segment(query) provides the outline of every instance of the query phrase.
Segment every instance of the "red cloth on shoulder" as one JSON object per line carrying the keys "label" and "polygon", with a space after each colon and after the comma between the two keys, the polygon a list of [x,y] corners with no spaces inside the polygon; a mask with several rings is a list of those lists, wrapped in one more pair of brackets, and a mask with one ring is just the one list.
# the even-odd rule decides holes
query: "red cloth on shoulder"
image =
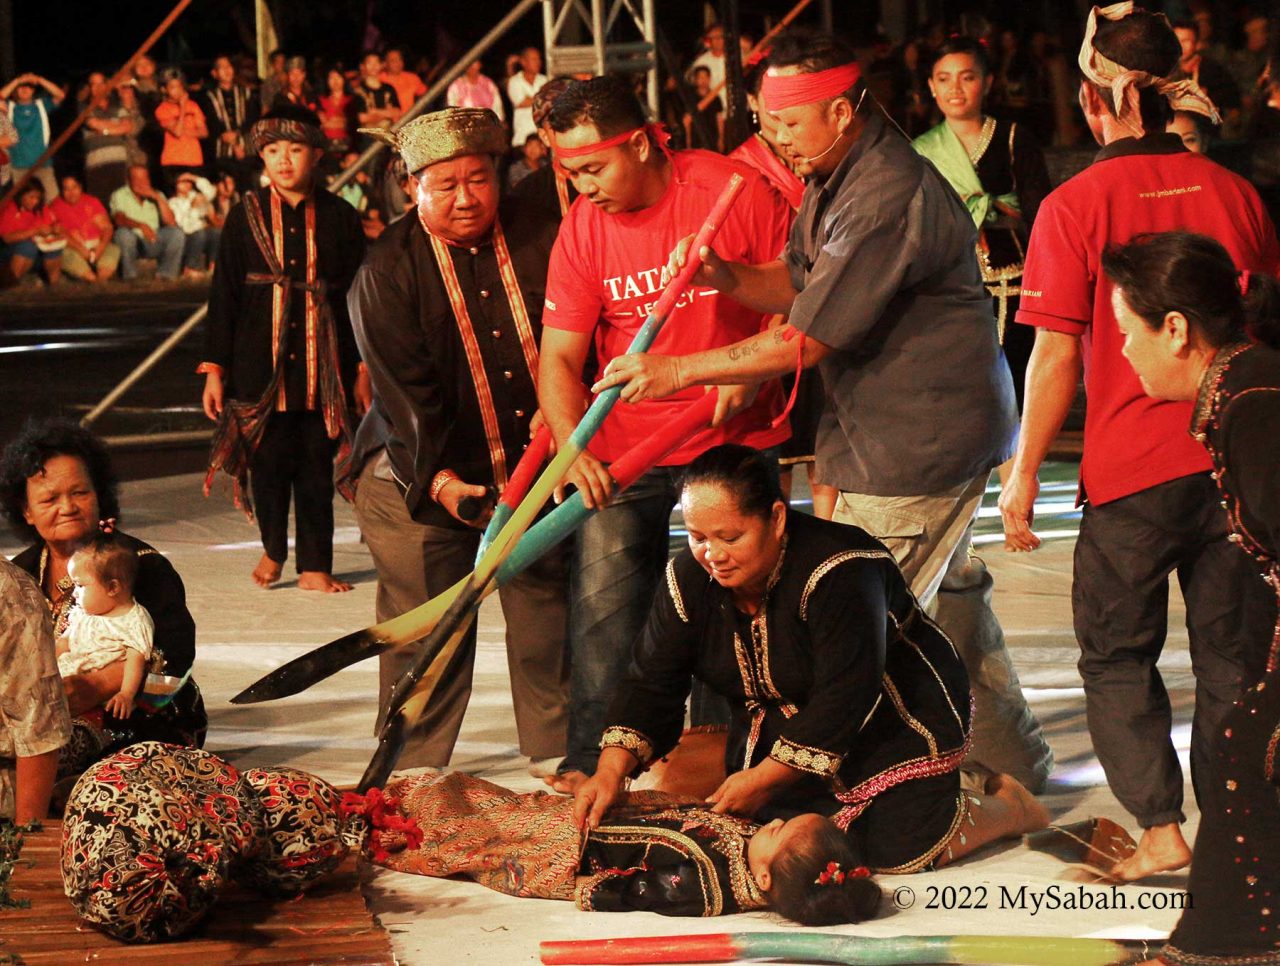
{"label": "red cloth on shoulder", "polygon": [[733,160],[740,161],[759,171],[784,198],[792,209],[798,209],[804,194],[805,183],[780,160],[758,135],[752,135],[728,155]]}

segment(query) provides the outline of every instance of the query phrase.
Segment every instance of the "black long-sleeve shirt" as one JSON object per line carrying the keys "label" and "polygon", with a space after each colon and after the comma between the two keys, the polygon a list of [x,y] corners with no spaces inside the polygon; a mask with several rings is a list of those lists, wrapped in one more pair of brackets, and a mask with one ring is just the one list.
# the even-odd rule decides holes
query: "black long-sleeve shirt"
{"label": "black long-sleeve shirt", "polygon": [[[668,753],[679,739],[693,675],[730,701],[732,714],[725,766],[730,773],[754,766],[768,756],[808,775],[785,792],[787,800],[831,801],[833,778],[854,790],[871,777],[910,762],[956,752],[964,743],[969,721],[968,677],[950,641],[922,616],[890,553],[862,530],[791,513],[787,522],[787,543],[759,613],[752,619],[737,612],[729,592],[715,583],[687,549],[673,557],[628,671],[610,707],[601,745],[627,748],[644,764]],[[758,736],[752,745],[753,718],[759,718]]]}
{"label": "black long-sleeve shirt", "polygon": [[1043,153],[1032,132],[1024,125],[1014,126],[1004,120],[998,120],[990,143],[974,167],[984,189],[992,195],[1016,194],[1022,223],[1015,229],[986,231],[991,265],[997,267],[1023,262],[1025,249],[1039,206],[1052,189]]}
{"label": "black long-sleeve shirt", "polygon": [[1231,538],[1280,577],[1280,447],[1280,351],[1260,345],[1223,348],[1206,374],[1206,383],[1217,382],[1217,391],[1210,393],[1207,385],[1193,415],[1192,432],[1209,450],[1215,465],[1215,475],[1227,509],[1233,533]]}
{"label": "black long-sleeve shirt", "polygon": [[[385,446],[410,513],[421,522],[441,526],[461,526],[429,498],[431,481],[438,472],[448,468],[469,484],[495,485],[494,473],[479,399],[456,318],[430,242],[413,213],[392,224],[374,244],[353,285],[349,300],[355,334],[374,387],[374,405],[359,428],[355,447],[357,466],[380,446]],[[529,424],[537,408],[535,387],[500,274],[494,245],[487,239],[471,246],[448,246],[476,338],[493,403],[508,473],[514,468],[529,439]],[[538,233],[507,204],[499,214],[536,344],[540,337],[547,265],[546,245],[536,244]]]}
{"label": "black long-sleeve shirt", "polygon": [[[257,401],[266,389],[273,371],[273,285],[247,281],[249,274],[268,274],[268,266],[252,236],[243,202],[231,210],[222,233],[205,326],[206,341],[205,362],[219,365],[225,373],[227,397],[246,402]],[[359,356],[347,308],[347,292],[364,255],[365,241],[358,215],[350,204],[322,189],[294,207],[282,202],[283,270],[293,281],[306,281],[306,206],[315,205],[317,278],[324,281],[336,331],[343,386],[350,390]],[[285,379],[286,409],[307,409],[307,338],[305,322],[306,294],[295,287],[290,298]],[[270,188],[256,190],[268,232],[272,232]]]}
{"label": "black long-sleeve shirt", "polygon": [[[234,158],[233,146],[220,140],[223,134],[232,131],[239,133],[247,145],[248,131],[258,119],[260,112],[258,99],[254,92],[242,85],[235,84],[229,89],[223,89],[216,85],[204,91],[200,99],[200,105],[205,114],[211,150],[207,150],[206,157]],[[251,158],[251,152],[246,155]]]}

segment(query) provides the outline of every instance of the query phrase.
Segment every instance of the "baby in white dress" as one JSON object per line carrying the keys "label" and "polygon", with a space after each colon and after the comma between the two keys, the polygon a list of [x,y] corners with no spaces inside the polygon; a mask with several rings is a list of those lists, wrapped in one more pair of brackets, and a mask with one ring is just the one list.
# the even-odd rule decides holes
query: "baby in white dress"
{"label": "baby in white dress", "polygon": [[133,711],[153,648],[154,622],[146,608],[133,598],[133,588],[138,568],[137,554],[105,535],[74,554],[68,566],[68,573],[76,587],[76,605],[70,613],[66,631],[57,644],[59,670],[64,679],[124,662],[120,691],[105,702],[104,710],[118,718],[127,718]]}

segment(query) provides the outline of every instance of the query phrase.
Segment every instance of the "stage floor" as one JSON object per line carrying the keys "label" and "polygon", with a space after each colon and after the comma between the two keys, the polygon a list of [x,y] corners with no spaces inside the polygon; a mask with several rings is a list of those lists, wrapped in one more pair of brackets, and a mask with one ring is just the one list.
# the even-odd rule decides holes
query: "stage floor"
{"label": "stage floor", "polygon": [[[211,716],[207,748],[240,766],[290,764],[339,783],[357,782],[373,749],[377,667],[371,662],[348,669],[303,694],[275,703],[235,708],[226,700],[262,674],[310,648],[373,622],[375,575],[349,506],[338,505],[335,570],[357,586],[348,594],[323,596],[297,590],[291,563],[281,586],[263,592],[248,577],[260,553],[256,531],[220,492],[203,501],[198,475],[185,475],[125,483],[121,527],[164,551],[183,576],[198,629],[197,675]],[[1079,886],[1062,862],[1009,842],[938,873],[882,879],[889,894],[878,920],[836,931],[865,936],[972,934],[1060,935],[1159,938],[1171,929],[1185,900],[1185,871],[1139,887]],[[1050,466],[1038,511],[1038,527],[1052,536],[1035,555],[1007,555],[999,542],[994,490],[989,493],[977,548],[996,575],[996,607],[1028,699],[1043,722],[1058,761],[1046,802],[1059,823],[1104,815],[1137,832],[1107,788],[1087,734],[1070,612],[1070,567],[1077,516],[1072,508],[1074,465]],[[713,920],[676,920],[642,912],[623,916],[579,913],[567,903],[513,899],[464,882],[369,870],[363,882],[370,907],[389,932],[401,963],[508,964],[537,961],[538,941],[793,928],[766,913]],[[521,791],[539,787],[517,753],[504,652],[502,613],[494,600],[481,611],[475,689],[453,765]],[[1175,739],[1187,773],[1188,836],[1194,834],[1196,818],[1186,761],[1193,690],[1181,601],[1175,586],[1171,594],[1170,641],[1161,664],[1175,714]],[[10,535],[1,548],[10,556],[18,549]],[[682,539],[677,516],[673,518],[673,542]]]}

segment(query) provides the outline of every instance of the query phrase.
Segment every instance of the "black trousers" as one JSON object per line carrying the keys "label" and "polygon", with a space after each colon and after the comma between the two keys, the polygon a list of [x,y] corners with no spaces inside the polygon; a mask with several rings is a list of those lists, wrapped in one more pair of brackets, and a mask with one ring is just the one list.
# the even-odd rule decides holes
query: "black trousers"
{"label": "black trousers", "polygon": [[1034,327],[1015,323],[1014,316],[1020,303],[1018,296],[1007,299],[1007,318],[1002,345],[1002,350],[1011,373],[1018,413],[1022,414],[1024,406],[1026,372],[1034,344],[1036,331]]}
{"label": "black trousers", "polygon": [[283,564],[288,559],[288,521],[291,494],[294,502],[296,533],[296,566],[299,573],[306,571],[331,572],[334,523],[333,502],[333,458],[335,442],[327,437],[322,416],[316,411],[288,411],[271,413],[250,467],[250,481],[255,512],[265,553],[273,561]]}
{"label": "black trousers", "polygon": [[1086,505],[1074,556],[1073,611],[1090,733],[1096,753],[1115,796],[1144,828],[1183,821],[1183,774],[1170,735],[1172,716],[1168,694],[1156,664],[1167,637],[1168,577],[1176,572],[1186,605],[1190,655],[1196,686],[1191,745],[1192,778],[1200,800],[1199,782],[1213,774],[1214,734],[1247,684],[1260,678],[1275,619],[1275,597],[1259,573],[1258,564],[1227,539],[1227,520],[1213,481],[1205,472],[1174,480],[1100,506]]}

